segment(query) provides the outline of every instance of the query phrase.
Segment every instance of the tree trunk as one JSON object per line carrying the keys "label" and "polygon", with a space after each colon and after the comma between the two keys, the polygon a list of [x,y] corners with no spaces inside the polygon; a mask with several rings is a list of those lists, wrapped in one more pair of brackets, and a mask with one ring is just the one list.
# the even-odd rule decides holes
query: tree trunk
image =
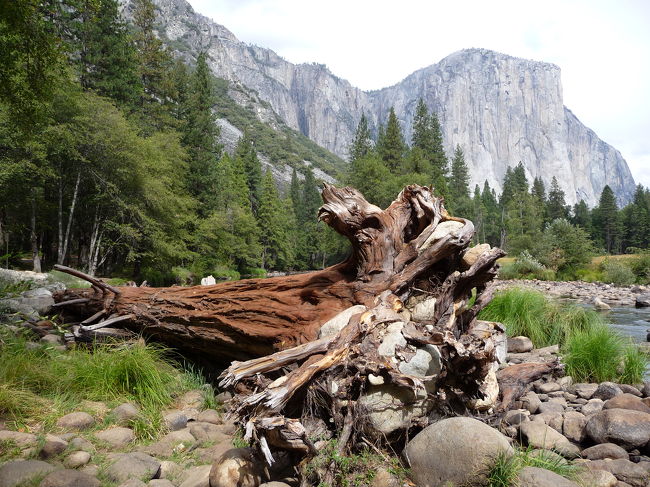
{"label": "tree trunk", "polygon": [[30,239],[32,255],[33,267],[33,271],[40,273],[41,271],[41,261],[40,257],[38,241],[38,237],[36,229],[36,214],[37,208],[36,193],[34,190],[31,205],[30,232]]}
{"label": "tree trunk", "polygon": [[220,283],[212,286],[153,288],[120,288],[119,294],[97,288],[90,290],[69,290],[56,296],[57,301],[88,297],[88,302],[66,306],[66,313],[84,319],[104,310],[104,316],[133,315],[124,325],[182,349],[203,353],[219,361],[263,356],[314,340],[323,323],[354,304],[373,308],[377,296],[386,291],[405,301],[415,289],[439,295],[434,321],[444,318],[451,322],[456,314],[465,321],[461,327],[467,327],[476,313],[460,316],[457,309],[461,298],[466,301],[473,286],[481,288],[495,274],[494,263],[503,253],[497,249],[486,255],[485,267],[480,274],[469,276],[453,274],[462,264],[462,251],[470,244],[474,229],[471,221],[452,217],[445,211],[441,198],[435,198],[427,187],[407,186],[385,211],[368,203],[357,190],[325,185],[322,194],[324,205],[320,208],[318,217],[351,242],[352,254],[346,261],[320,271],[265,279],[254,279]]}

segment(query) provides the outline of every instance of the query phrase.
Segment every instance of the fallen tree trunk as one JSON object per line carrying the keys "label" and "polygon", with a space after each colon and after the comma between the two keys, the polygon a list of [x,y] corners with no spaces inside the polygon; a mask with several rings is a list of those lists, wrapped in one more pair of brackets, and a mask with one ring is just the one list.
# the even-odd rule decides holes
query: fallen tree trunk
{"label": "fallen tree trunk", "polygon": [[[186,350],[203,353],[222,360],[247,358],[261,356],[313,340],[322,324],[341,311],[353,305],[372,306],[375,297],[386,289],[403,298],[414,288],[428,289],[443,282],[449,273],[459,265],[461,252],[471,241],[473,226],[470,221],[448,216],[441,199],[433,197],[429,189],[417,186],[407,186],[385,211],[370,204],[356,190],[325,185],[322,195],[324,202],[318,217],[351,241],[352,255],[344,262],[321,271],[266,279],[254,279],[220,283],[212,286],[153,288],[122,287],[117,290],[92,279],[92,290],[68,290],[54,297],[58,303],[69,301],[70,306],[63,306],[66,317],[83,321],[95,314],[110,317],[132,315],[125,326]],[[455,290],[462,293],[486,280],[479,276],[469,288]],[[453,292],[447,292],[445,298],[449,304],[454,300]],[[449,312],[446,306],[440,308],[440,314]]]}

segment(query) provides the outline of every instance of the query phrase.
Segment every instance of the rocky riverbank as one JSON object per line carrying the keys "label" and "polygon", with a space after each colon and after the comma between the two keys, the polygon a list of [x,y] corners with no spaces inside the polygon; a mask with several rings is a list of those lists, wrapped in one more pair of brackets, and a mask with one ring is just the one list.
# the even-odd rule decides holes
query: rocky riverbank
{"label": "rocky riverbank", "polygon": [[533,289],[554,297],[575,299],[583,303],[593,304],[594,300],[598,299],[611,306],[635,306],[638,297],[650,294],[650,286],[639,285],[621,286],[597,282],[593,283],[581,281],[553,281],[531,280],[495,280],[492,285],[496,289],[503,289],[515,286],[525,287]]}

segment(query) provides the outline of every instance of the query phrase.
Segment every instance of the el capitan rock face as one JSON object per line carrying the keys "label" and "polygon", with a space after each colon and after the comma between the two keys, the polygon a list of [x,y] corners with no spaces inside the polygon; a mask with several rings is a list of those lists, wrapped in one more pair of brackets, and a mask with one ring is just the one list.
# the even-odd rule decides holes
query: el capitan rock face
{"label": "el capitan rock face", "polygon": [[530,179],[540,175],[548,186],[555,175],[570,205],[583,198],[590,206],[595,205],[604,185],[609,184],[621,203],[630,201],[634,190],[634,181],[626,163],[618,151],[601,140],[564,106],[559,66],[522,59],[483,49],[467,49],[452,54],[435,64],[417,71],[393,86],[376,91],[364,92],[332,74],[323,64],[292,64],[268,49],[243,43],[224,27],[195,12],[185,0],[154,0],[159,9],[160,32],[179,56],[192,60],[200,50],[207,50],[211,69],[218,76],[254,90],[259,98],[255,106],[259,119],[272,123],[276,114],[289,126],[298,130],[320,145],[344,158],[362,112],[366,113],[373,128],[386,119],[390,106],[394,106],[406,137],[410,141],[412,119],[418,99],[422,97],[430,108],[436,111],[441,121],[448,154],[457,143],[463,147],[472,177],[471,186],[487,179],[498,192],[507,167],[522,161]]}

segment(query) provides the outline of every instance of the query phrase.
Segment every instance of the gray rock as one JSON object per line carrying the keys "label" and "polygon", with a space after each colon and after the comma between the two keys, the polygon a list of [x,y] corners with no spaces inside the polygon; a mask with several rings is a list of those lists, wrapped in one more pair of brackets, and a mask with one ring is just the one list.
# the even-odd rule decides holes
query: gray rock
{"label": "gray rock", "polygon": [[603,470],[584,470],[578,473],[577,481],[581,486],[598,487],[615,487],[618,481],[614,475],[607,471]]}
{"label": "gray rock", "polygon": [[183,429],[187,426],[188,419],[186,415],[181,412],[172,412],[165,415],[163,419],[166,427],[170,431],[175,431]]}
{"label": "gray rock", "polygon": [[44,459],[48,459],[58,455],[65,451],[68,446],[68,442],[54,435],[48,434],[45,438],[45,442],[39,453],[39,456]]}
{"label": "gray rock", "polygon": [[369,422],[374,434],[389,435],[395,432],[409,427],[412,419],[427,415],[429,405],[424,396],[413,402],[413,395],[410,390],[391,384],[376,386],[370,386],[358,402],[368,413]]}
{"label": "gray rock", "polygon": [[539,408],[542,403],[537,394],[531,391],[525,395],[520,398],[522,402],[523,407],[527,409],[531,414],[535,414]]}
{"label": "gray rock", "polygon": [[424,347],[416,350],[415,355],[407,362],[400,362],[399,367],[400,372],[404,374],[422,378],[427,376],[438,375],[442,368],[442,362],[439,350],[435,345],[427,345]]}
{"label": "gray rock", "polygon": [[536,467],[524,467],[519,473],[519,481],[517,485],[520,487],[579,487],[577,483],[571,481],[549,470]]}
{"label": "gray rock", "polygon": [[538,421],[543,423],[547,425],[555,430],[562,435],[563,418],[563,414],[558,412],[546,412],[531,416],[531,421]]}
{"label": "gray rock", "polygon": [[506,437],[478,420],[466,417],[456,417],[441,420],[429,426],[416,435],[407,445],[404,453],[410,464],[412,479],[418,485],[436,486],[446,484],[463,485],[486,482],[486,465],[490,464],[496,456],[502,453],[511,454],[512,450]]}
{"label": "gray rock", "polygon": [[504,422],[509,425],[516,426],[520,424],[525,421],[529,421],[529,415],[530,413],[526,410],[511,410],[506,412],[503,418]]}
{"label": "gray rock", "polygon": [[80,471],[67,469],[65,470],[60,470],[49,473],[38,486],[40,487],[100,487],[100,481],[96,478]]}
{"label": "gray rock", "polygon": [[204,401],[204,394],[202,390],[198,389],[194,389],[189,391],[185,393],[179,398],[178,397],[177,403],[179,410],[196,409],[202,409]]}
{"label": "gray rock", "polygon": [[547,383],[536,384],[536,390],[538,393],[547,394],[554,392],[560,391],[563,389],[562,388],[558,383],[554,382],[545,382]]}
{"label": "gray rock", "polygon": [[645,487],[647,482],[648,474],[646,470],[640,466],[626,459],[616,459],[612,460],[598,460],[588,463],[587,466],[590,470],[604,470],[613,474],[619,482],[624,482],[634,487]]}
{"label": "gray rock", "polygon": [[29,481],[45,475],[57,468],[41,460],[20,460],[18,461],[11,461],[0,466],[0,487],[16,487]]}
{"label": "gray rock", "polygon": [[139,479],[133,478],[127,480],[119,485],[118,487],[146,487],[147,485],[146,483]]}
{"label": "gray rock", "polygon": [[149,480],[158,476],[160,468],[160,462],[154,458],[142,452],[134,452],[132,453],[117,454],[113,456],[116,460],[112,465],[107,468],[106,475],[112,480],[116,482],[124,482],[132,478]]}
{"label": "gray rock", "polygon": [[520,426],[520,433],[527,444],[535,448],[548,449],[554,450],[566,458],[575,458],[579,455],[580,451],[575,445],[571,444],[567,438],[554,429],[539,421],[524,422]]}
{"label": "gray rock", "polygon": [[581,412],[586,416],[590,416],[601,411],[604,405],[604,401],[600,399],[590,399],[587,403],[582,406]]}
{"label": "gray rock", "polygon": [[604,382],[599,384],[597,388],[592,397],[593,398],[597,398],[605,401],[615,396],[622,394],[623,392],[617,384],[610,382]]}
{"label": "gray rock", "polygon": [[91,457],[90,453],[83,451],[76,451],[69,454],[64,461],[65,467],[69,469],[76,469],[85,466],[90,461]]}
{"label": "gray rock", "polygon": [[223,422],[221,415],[219,412],[213,409],[207,409],[200,412],[197,418],[197,421],[202,422],[216,424],[222,424]]}
{"label": "gray rock", "polygon": [[623,393],[612,398],[606,401],[603,406],[603,409],[626,409],[644,412],[650,414],[650,407],[643,403],[641,399],[633,394]]}
{"label": "gray rock", "polygon": [[210,487],[210,474],[212,466],[210,465],[202,465],[193,467],[187,470],[183,476],[182,481],[179,487]]}
{"label": "gray rock", "polygon": [[135,435],[132,429],[124,427],[114,427],[96,433],[95,436],[101,441],[105,442],[118,449],[123,448],[131,443],[135,440]]}
{"label": "gray rock", "polygon": [[262,483],[261,481],[263,474],[263,461],[257,458],[250,448],[236,448],[227,451],[213,463],[209,475],[209,479],[210,487],[257,487]]}
{"label": "gray rock", "polygon": [[606,303],[598,297],[595,297],[593,301],[594,308],[599,311],[607,311],[611,310],[611,306],[610,305]]}
{"label": "gray rock", "polygon": [[356,314],[365,312],[368,309],[362,305],[354,305],[342,311],[322,325],[319,332],[319,338],[333,335],[339,332],[341,329],[347,325],[351,317]]}
{"label": "gray rock", "polygon": [[178,477],[181,471],[182,471],[182,467],[175,462],[171,461],[161,461],[160,472],[159,478],[166,479]]}
{"label": "gray rock", "polygon": [[538,409],[538,413],[542,414],[545,413],[557,413],[561,414],[564,412],[565,408],[561,403],[548,401],[549,402],[543,402]]}
{"label": "gray rock", "polygon": [[585,429],[587,418],[581,413],[573,411],[568,411],[564,413],[563,429],[563,433],[566,438],[572,441],[579,443],[583,442],[586,437],[586,433]]}
{"label": "gray rock", "polygon": [[123,403],[118,406],[111,411],[111,414],[117,423],[125,425],[127,424],[132,420],[138,417],[140,410],[138,406],[131,403]]}
{"label": "gray rock", "polygon": [[[259,485],[259,487],[290,487],[289,485],[283,482],[275,481],[270,481],[272,482],[267,482]],[[373,477],[373,482],[372,487],[381,487],[375,483],[376,480],[378,476],[383,476],[383,472],[388,473],[385,469],[380,468],[375,475],[374,479]],[[381,486],[384,487],[386,486]]]}
{"label": "gray rock", "polygon": [[63,429],[68,430],[83,430],[88,428],[93,425],[94,425],[95,421],[91,415],[85,412],[73,412],[62,417],[57,421],[56,426]]}
{"label": "gray rock", "polygon": [[176,487],[170,480],[166,479],[152,479],[148,484],[149,487]]}
{"label": "gray rock", "polygon": [[62,338],[58,335],[52,334],[48,334],[42,337],[41,337],[40,341],[47,344],[58,345],[62,343]]}
{"label": "gray rock", "polygon": [[430,320],[435,311],[436,301],[435,297],[434,298],[426,299],[414,305],[411,310],[411,319],[414,321],[421,321]]}
{"label": "gray rock", "polygon": [[650,381],[649,381],[644,382],[644,383],[642,391],[643,397],[650,397]]}
{"label": "gray rock", "polygon": [[386,332],[378,348],[378,354],[381,356],[394,356],[396,351],[396,347],[405,347],[407,343],[401,332],[405,323],[401,322],[396,322],[388,325],[386,329]]}
{"label": "gray rock", "polygon": [[641,294],[636,296],[635,301],[635,306],[638,308],[650,307],[650,294]]}
{"label": "gray rock", "polygon": [[590,460],[613,459],[628,459],[628,454],[623,448],[613,443],[603,443],[584,449],[581,453],[582,457]]}
{"label": "gray rock", "polygon": [[40,315],[45,315],[49,313],[51,308],[54,303],[54,300],[52,296],[52,292],[45,288],[37,288],[22,293],[21,300],[22,304],[35,310]]}
{"label": "gray rock", "polygon": [[89,441],[84,438],[80,437],[75,437],[69,441],[69,445],[72,449],[77,450],[82,450],[88,452],[94,452],[95,448],[93,444]]}
{"label": "gray rock", "polygon": [[516,337],[508,337],[508,353],[523,353],[530,352],[533,348],[533,343],[530,338],[522,336]]}
{"label": "gray rock", "polygon": [[27,448],[33,446],[37,443],[38,439],[34,434],[26,433],[15,431],[4,430],[0,432],[0,442],[14,442],[18,447],[23,448]]}
{"label": "gray rock", "polygon": [[224,434],[219,426],[212,423],[198,422],[189,423],[189,431],[196,440],[203,441],[210,441],[218,443],[226,440],[230,437]]}
{"label": "gray rock", "polygon": [[618,384],[619,387],[624,393],[631,394],[638,397],[642,397],[642,395],[641,391],[637,388],[631,385],[627,384]]}
{"label": "gray rock", "polygon": [[617,409],[607,409],[593,415],[588,421],[586,427],[586,433],[595,443],[614,443],[628,450],[644,446],[650,439],[650,414],[645,413],[633,410]]}

